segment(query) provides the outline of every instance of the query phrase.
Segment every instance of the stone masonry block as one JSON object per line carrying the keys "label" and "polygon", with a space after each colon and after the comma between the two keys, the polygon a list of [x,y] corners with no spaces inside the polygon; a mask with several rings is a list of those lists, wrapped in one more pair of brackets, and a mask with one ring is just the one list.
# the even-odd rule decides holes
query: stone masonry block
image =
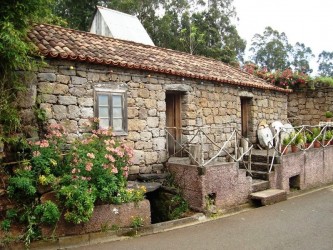
{"label": "stone masonry block", "polygon": [[55,82],[57,78],[56,79],[56,74],[52,73],[40,73],[38,74],[38,78],[40,81]]}
{"label": "stone masonry block", "polygon": [[77,98],[72,96],[59,96],[58,99],[59,104],[66,105],[73,105],[77,104]]}

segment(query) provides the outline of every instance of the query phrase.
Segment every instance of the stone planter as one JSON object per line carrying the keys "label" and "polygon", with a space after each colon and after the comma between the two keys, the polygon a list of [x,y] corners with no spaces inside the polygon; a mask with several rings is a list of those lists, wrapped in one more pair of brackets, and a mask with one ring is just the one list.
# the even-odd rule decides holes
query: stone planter
{"label": "stone planter", "polygon": [[281,154],[284,155],[288,153],[288,146],[282,145],[281,148]]}
{"label": "stone planter", "polygon": [[55,229],[53,227],[43,226],[41,229],[43,237],[77,235],[106,230],[110,230],[112,228],[120,228],[131,227],[132,222],[134,217],[139,217],[143,219],[143,226],[151,225],[151,219],[150,204],[148,200],[144,200],[137,203],[127,203],[119,205],[108,204],[106,205],[99,205],[95,206],[93,215],[89,222],[82,224],[77,225],[75,224],[66,222],[62,215]]}
{"label": "stone planter", "polygon": [[297,145],[291,145],[291,152],[293,153],[298,152],[298,148]]}
{"label": "stone planter", "polygon": [[317,140],[316,140],[313,145],[314,145],[314,148],[320,148],[321,145],[319,141]]}

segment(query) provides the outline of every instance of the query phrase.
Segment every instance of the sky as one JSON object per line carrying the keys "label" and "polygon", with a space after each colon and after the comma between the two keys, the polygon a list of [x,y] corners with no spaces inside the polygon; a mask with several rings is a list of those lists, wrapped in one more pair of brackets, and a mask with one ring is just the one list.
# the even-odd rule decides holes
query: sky
{"label": "sky", "polygon": [[251,40],[256,33],[263,34],[265,27],[269,26],[281,33],[285,33],[289,42],[293,45],[297,42],[304,43],[306,46],[311,48],[315,58],[311,63],[311,67],[316,71],[318,67],[316,62],[319,54],[324,50],[333,52],[333,0],[234,0],[232,4],[236,7],[237,17],[240,19],[236,22],[238,32],[241,37],[247,41],[247,50],[251,45]]}

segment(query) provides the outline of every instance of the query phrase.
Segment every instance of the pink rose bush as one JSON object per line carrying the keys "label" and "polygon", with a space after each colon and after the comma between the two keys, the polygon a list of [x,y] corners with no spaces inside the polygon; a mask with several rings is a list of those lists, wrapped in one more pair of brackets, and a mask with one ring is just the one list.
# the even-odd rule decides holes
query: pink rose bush
{"label": "pink rose bush", "polygon": [[144,198],[144,194],[143,190],[134,191],[127,189],[127,178],[133,154],[133,150],[127,146],[125,141],[119,139],[114,136],[111,129],[107,130],[97,129],[96,124],[97,119],[91,120],[95,126],[90,135],[83,138],[77,139],[73,144],[67,144],[66,134],[63,128],[57,124],[50,126],[48,133],[45,138],[39,141],[30,143],[31,158],[23,169],[17,171],[17,176],[13,177],[9,187],[9,194],[21,201],[26,200],[33,203],[39,195],[37,190],[39,185],[50,185],[56,191],[60,204],[59,211],[64,211],[64,215],[66,220],[77,224],[87,222],[91,217],[96,203],[109,203],[120,204],[126,202],[137,201]]}

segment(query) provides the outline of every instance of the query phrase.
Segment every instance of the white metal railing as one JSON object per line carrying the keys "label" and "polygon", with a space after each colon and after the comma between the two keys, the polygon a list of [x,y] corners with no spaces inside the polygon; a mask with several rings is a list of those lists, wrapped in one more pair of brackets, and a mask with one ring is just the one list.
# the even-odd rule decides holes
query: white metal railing
{"label": "white metal railing", "polygon": [[[226,127],[222,127],[216,126],[212,127],[208,126],[204,126],[202,127],[186,128],[166,127],[165,129],[167,137],[167,147],[169,150],[169,137],[173,143],[174,152],[168,156],[170,157],[175,156],[181,152],[186,152],[191,159],[194,160],[195,164],[201,167],[207,166],[216,160],[223,153],[229,156],[233,161],[238,162],[243,161],[244,156],[247,155],[249,156],[248,167],[244,162],[244,165],[247,171],[251,172],[251,157],[253,146],[248,140],[241,135],[237,129],[233,129],[228,139],[221,144],[223,145],[218,145],[208,134],[207,130],[221,129]],[[211,144],[217,148],[217,153],[208,159],[205,160],[204,153],[204,145],[208,140]],[[246,140],[250,146],[244,151],[238,155],[239,149],[239,145],[242,138]],[[183,136],[185,135],[190,139],[178,141],[175,137],[173,133],[169,131],[175,131],[177,133],[181,131],[180,135]],[[199,156],[201,157],[196,157],[191,151],[189,145],[197,145],[199,149]],[[234,155],[229,153],[229,145],[234,139]]]}
{"label": "white metal railing", "polygon": [[[274,150],[272,159],[270,165],[269,172],[271,172],[276,154],[278,154],[282,157],[286,152],[290,145],[294,144],[294,142],[301,133],[303,138],[303,143],[295,145],[300,151],[307,151],[312,148],[315,142],[318,141],[321,147],[327,147],[333,141],[333,137],[327,141],[325,139],[328,128],[333,128],[333,123],[322,122],[318,125],[313,126],[309,125],[295,126],[293,136],[289,141],[289,142],[282,150],[282,140],[281,136],[283,131],[281,131],[274,135],[273,139],[269,141],[269,145],[272,145]],[[309,133],[313,135],[313,131],[314,127],[319,129],[319,133],[312,139],[311,143],[308,144],[304,142],[305,138],[305,133]],[[267,149],[267,161],[269,164],[269,153],[269,149]],[[277,138],[279,139],[276,146],[275,144]],[[323,138],[319,141],[318,138]],[[287,135],[290,136],[291,132]]]}

